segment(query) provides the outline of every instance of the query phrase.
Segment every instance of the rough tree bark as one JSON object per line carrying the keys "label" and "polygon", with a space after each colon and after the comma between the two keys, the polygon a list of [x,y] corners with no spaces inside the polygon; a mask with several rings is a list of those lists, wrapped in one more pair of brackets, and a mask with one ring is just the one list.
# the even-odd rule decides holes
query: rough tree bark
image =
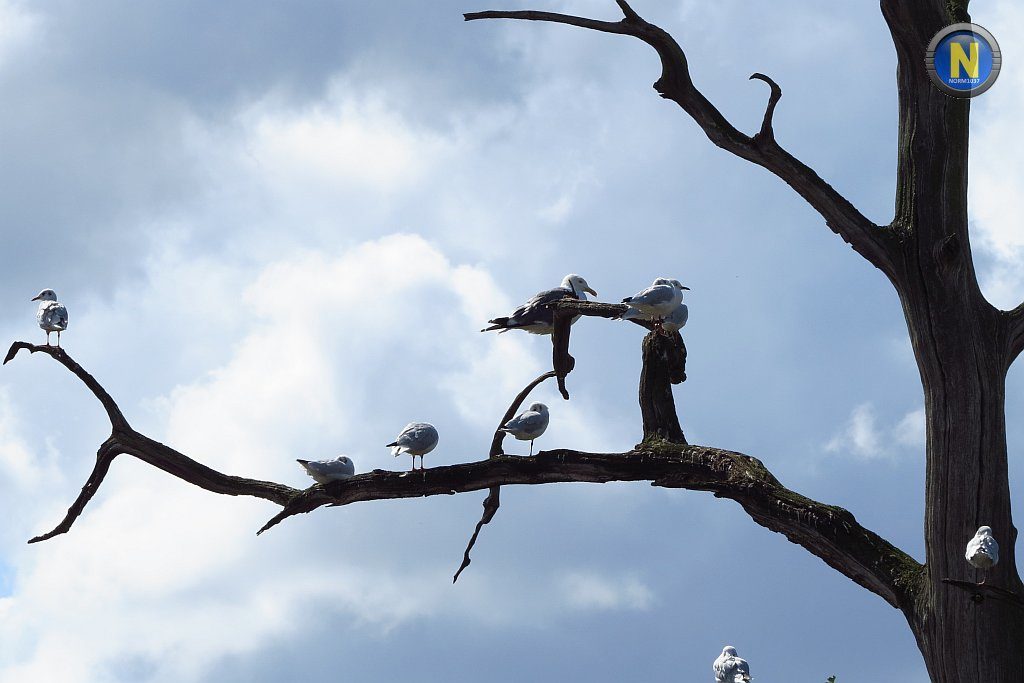
{"label": "rough tree bark", "polygon": [[[876,225],[776,141],[771,122],[783,91],[769,76],[753,74],[771,88],[761,128],[751,137],[736,129],[693,84],[684,50],[668,33],[641,18],[625,0],[616,0],[624,18],[612,22],[538,11],[492,11],[466,14],[466,20],[497,18],[554,22],[638,38],[656,49],[663,72],[653,87],[665,98],[677,103],[719,147],[769,170],[797,191],[848,244],[890,279],[902,303],[925,394],[927,429],[926,516],[925,520],[926,564],[922,564],[858,523],[849,511],[808,499],[783,487],[758,459],[721,449],[686,444],[672,403],[671,384],[684,379],[685,348],[680,339],[651,333],[644,340],[640,399],[644,418],[644,440],[628,453],[598,454],[559,449],[527,457],[504,456],[497,437],[486,460],[413,472],[376,471],[301,491],[284,485],[222,474],[134,430],[104,388],[62,349],[15,341],[4,362],[12,360],[20,350],[47,354],[77,376],[105,407],[112,434],[99,448],[94,470],[64,519],[54,530],[31,540],[40,541],[68,531],[92,498],[117,454],[129,454],[215,494],[258,496],[282,507],[259,533],[295,515],[360,501],[451,494],[489,489],[483,516],[464,558],[463,570],[478,531],[495,515],[499,486],[571,482],[649,481],[656,486],[704,491],[738,502],[756,523],[780,533],[903,612],[917,640],[932,679],[938,683],[1024,681],[1024,591],[1015,562],[1016,531],[1011,518],[1005,433],[1004,388],[1008,368],[1024,348],[1024,304],[1011,311],[998,311],[981,295],[971,257],[967,221],[968,101],[949,99],[930,84],[922,60],[933,33],[949,23],[968,20],[965,0],[880,0],[898,55],[899,139],[895,217],[888,226]],[[569,399],[566,379],[575,364],[569,352],[570,318],[575,314],[619,318],[625,305],[564,301],[556,304],[551,372],[535,380],[512,402],[511,414],[541,380],[556,376],[561,394]],[[995,528],[1004,554],[984,586],[961,555],[966,542],[981,523]]]}

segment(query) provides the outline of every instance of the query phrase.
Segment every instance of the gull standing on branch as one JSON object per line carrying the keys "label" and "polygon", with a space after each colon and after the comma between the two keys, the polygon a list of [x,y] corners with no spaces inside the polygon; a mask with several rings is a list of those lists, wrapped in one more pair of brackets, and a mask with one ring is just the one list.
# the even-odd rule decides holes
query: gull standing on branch
{"label": "gull standing on branch", "polygon": [[296,460],[317,483],[326,484],[331,481],[346,479],[354,475],[355,471],[353,460],[346,456],[340,456],[333,459],[314,461],[300,459]]}
{"label": "gull standing on branch", "polygon": [[744,683],[751,680],[748,663],[737,655],[736,647],[726,646],[719,657],[713,662],[713,668],[716,683]]}
{"label": "gull standing on branch", "polygon": [[52,332],[57,332],[57,347],[60,348],[60,333],[68,328],[68,314],[65,306],[57,302],[56,293],[51,289],[43,289],[39,294],[32,298],[32,301],[40,301],[37,313],[37,320],[39,327],[47,333],[46,346],[50,345],[49,339]]}
{"label": "gull standing on branch", "polygon": [[[520,329],[534,334],[551,335],[554,328],[554,314],[549,305],[559,300],[573,298],[586,301],[586,292],[597,297],[597,292],[591,288],[583,277],[572,273],[565,277],[559,287],[538,293],[518,308],[509,317],[499,317],[488,321],[492,326],[480,330],[484,332],[498,329],[500,334],[513,329]],[[576,321],[580,316],[573,316],[572,322]]]}
{"label": "gull standing on branch", "polygon": [[999,559],[999,546],[992,534],[990,526],[981,526],[973,537],[968,543],[966,548],[965,557],[970,564],[979,569],[986,570],[997,564]]}
{"label": "gull standing on branch", "polygon": [[684,286],[677,280],[665,278],[657,278],[651,286],[632,296],[623,299],[622,303],[629,305],[629,309],[622,315],[622,319],[643,319],[658,322],[672,314],[682,301],[683,291],[690,289]]}
{"label": "gull standing on branch", "polygon": [[549,414],[547,406],[541,403],[533,403],[526,410],[507,422],[500,430],[511,435],[518,440],[529,440],[531,445],[530,450],[530,456],[532,456],[533,442],[545,432],[549,423]]}
{"label": "gull standing on branch", "polygon": [[392,449],[392,455],[397,456],[406,453],[412,456],[412,471],[416,469],[416,456],[420,456],[420,465],[423,470],[423,456],[433,450],[437,445],[439,438],[436,428],[432,424],[415,422],[407,425],[400,433],[395,441],[385,445]]}

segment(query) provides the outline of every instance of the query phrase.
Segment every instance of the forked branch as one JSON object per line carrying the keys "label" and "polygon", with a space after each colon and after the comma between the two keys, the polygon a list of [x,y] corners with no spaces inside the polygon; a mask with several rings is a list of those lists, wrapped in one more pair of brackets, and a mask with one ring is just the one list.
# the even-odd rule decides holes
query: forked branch
{"label": "forked branch", "polygon": [[870,262],[896,281],[892,229],[877,225],[868,219],[814,171],[786,151],[776,142],[772,126],[773,114],[783,92],[776,83],[762,73],[751,76],[769,83],[771,92],[760,131],[755,136],[748,136],[735,128],[693,83],[684,51],[669,33],[643,19],[625,2],[618,1],[624,19],[611,22],[558,13],[535,11],[487,11],[464,14],[465,21],[484,19],[506,19],[540,21],[570,25],[602,32],[633,36],[650,45],[660,56],[663,71],[653,86],[663,97],[676,102],[700,127],[713,143],[739,157],[764,167],[791,186],[824,218],[828,226]]}
{"label": "forked branch", "polygon": [[44,353],[65,366],[89,388],[106,410],[112,429],[111,436],[98,448],[96,464],[81,492],[60,523],[52,531],[32,538],[31,544],[68,532],[101,485],[114,458],[120,454],[129,454],[191,484],[215,493],[250,496],[266,499],[283,506],[302,491],[285,485],[223,474],[196,461],[163,444],[153,440],[131,428],[116,403],[101,385],[61,348],[47,345],[35,345],[25,342],[14,342],[8,351],[3,364],[10,362],[23,348],[33,353]]}
{"label": "forked branch", "polygon": [[[497,426],[492,441],[488,457],[493,458],[504,455],[503,444],[506,433],[502,429],[506,423],[515,417],[516,413],[529,395],[536,387],[546,380],[556,376],[555,371],[550,371],[539,376],[526,386],[515,398]],[[464,552],[463,561],[453,577],[453,583],[457,582],[460,575],[471,563],[470,553],[475,545],[483,526],[490,523],[500,506],[500,486],[492,486],[483,502],[483,512],[481,518],[478,522]]]}

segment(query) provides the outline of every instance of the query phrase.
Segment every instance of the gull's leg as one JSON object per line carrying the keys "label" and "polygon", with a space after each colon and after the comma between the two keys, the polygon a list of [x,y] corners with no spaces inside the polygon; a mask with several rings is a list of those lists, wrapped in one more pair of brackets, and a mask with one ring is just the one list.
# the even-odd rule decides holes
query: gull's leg
{"label": "gull's leg", "polygon": [[57,346],[59,349],[60,345],[60,338],[61,332],[59,329],[57,332]]}
{"label": "gull's leg", "polygon": [[47,331],[46,334],[46,345],[49,346],[50,346],[50,331]]}
{"label": "gull's leg", "polygon": [[532,457],[532,454],[534,445],[534,441],[532,438],[531,440],[530,457]]}

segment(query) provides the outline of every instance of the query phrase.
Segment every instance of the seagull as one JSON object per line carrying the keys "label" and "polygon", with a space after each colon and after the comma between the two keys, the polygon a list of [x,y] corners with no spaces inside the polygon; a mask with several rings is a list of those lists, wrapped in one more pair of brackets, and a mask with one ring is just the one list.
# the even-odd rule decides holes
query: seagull
{"label": "seagull", "polygon": [[541,403],[533,403],[526,410],[507,422],[500,430],[511,435],[518,440],[529,440],[531,444],[530,454],[532,457],[533,442],[545,432],[549,423],[549,414],[548,407]]}
{"label": "seagull", "polygon": [[[497,330],[502,333],[512,329],[521,329],[533,334],[546,335],[552,334],[554,327],[554,314],[549,305],[559,300],[573,298],[586,301],[586,292],[597,297],[597,292],[591,288],[583,277],[571,273],[565,277],[559,287],[538,293],[518,308],[509,317],[499,317],[488,321],[492,326],[480,330],[483,332]],[[576,321],[580,316],[573,316],[572,322]]]}
{"label": "seagull", "polygon": [[684,303],[680,303],[662,322],[662,328],[667,332],[672,333],[677,332],[686,325],[688,318],[688,306]]}
{"label": "seagull", "polygon": [[43,289],[39,294],[30,300],[35,301],[40,301],[36,316],[39,327],[47,333],[46,346],[50,345],[49,339],[52,332],[57,332],[57,347],[60,347],[60,333],[68,328],[68,314],[65,306],[57,302],[56,293],[51,289]]}
{"label": "seagull", "polygon": [[420,456],[421,469],[423,469],[423,456],[433,450],[437,445],[439,438],[436,428],[428,423],[413,422],[407,425],[400,433],[395,441],[386,445],[392,449],[392,455],[397,456],[404,453],[412,455],[412,469],[415,470],[416,456]]}
{"label": "seagull", "polygon": [[970,564],[979,569],[986,570],[997,564],[999,559],[999,546],[992,534],[990,526],[981,526],[973,537],[968,543],[966,548],[965,557]]}
{"label": "seagull", "polygon": [[314,461],[300,459],[296,460],[317,483],[324,484],[333,481],[346,479],[353,476],[355,472],[354,464],[348,456],[340,456],[333,459]]}
{"label": "seagull", "polygon": [[726,646],[719,657],[713,662],[713,668],[716,683],[743,683],[751,680],[748,663],[737,655],[736,647]]}
{"label": "seagull", "polygon": [[682,300],[682,291],[690,289],[681,284],[678,280],[663,278],[656,278],[651,286],[630,297],[624,298],[621,302],[629,305],[629,309],[622,315],[622,319],[643,319],[658,322],[670,315],[680,304]]}

